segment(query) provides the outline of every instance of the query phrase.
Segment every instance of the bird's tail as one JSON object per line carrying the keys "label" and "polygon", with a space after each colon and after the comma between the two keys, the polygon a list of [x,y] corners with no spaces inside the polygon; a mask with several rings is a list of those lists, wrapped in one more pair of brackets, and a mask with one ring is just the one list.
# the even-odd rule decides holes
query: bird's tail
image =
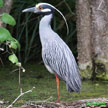
{"label": "bird's tail", "polygon": [[72,75],[68,76],[68,78],[66,82],[66,87],[69,92],[80,92],[81,86],[81,77],[78,71],[77,74],[72,78],[73,77],[69,77]]}

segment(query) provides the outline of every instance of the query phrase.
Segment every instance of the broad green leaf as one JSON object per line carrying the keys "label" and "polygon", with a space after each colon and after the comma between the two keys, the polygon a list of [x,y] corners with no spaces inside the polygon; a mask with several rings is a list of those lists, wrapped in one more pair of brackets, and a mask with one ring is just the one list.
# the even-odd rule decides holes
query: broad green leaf
{"label": "broad green leaf", "polygon": [[16,55],[14,54],[13,54],[9,56],[9,60],[13,63],[18,63],[18,59]]}
{"label": "broad green leaf", "polygon": [[9,31],[6,29],[2,27],[0,27],[0,42],[3,42],[7,40],[13,40],[13,39]]}
{"label": "broad green leaf", "polygon": [[6,13],[3,13],[1,19],[4,23],[8,24],[13,26],[16,25],[16,22],[14,18],[10,15]]}
{"label": "broad green leaf", "polygon": [[0,0],[0,8],[4,6],[4,4],[3,0]]}

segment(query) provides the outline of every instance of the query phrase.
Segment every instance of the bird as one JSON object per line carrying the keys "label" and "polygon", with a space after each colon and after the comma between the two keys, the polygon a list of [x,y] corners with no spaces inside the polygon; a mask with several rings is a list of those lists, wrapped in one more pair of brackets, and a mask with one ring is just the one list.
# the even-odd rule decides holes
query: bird
{"label": "bird", "polygon": [[66,24],[67,30],[67,34],[69,33],[69,29],[66,18],[64,16],[60,10],[59,10],[54,6],[48,3],[38,3],[33,7],[25,9],[21,12],[30,12],[35,13],[41,15],[43,15],[42,19],[40,20],[39,27],[39,31],[40,39],[42,47],[42,58],[45,66],[50,73],[55,74],[56,79],[57,91],[57,98],[56,102],[60,102],[59,95],[59,79],[63,80],[65,82],[67,90],[71,93],[72,92],[77,92],[79,93],[81,89],[81,77],[79,69],[75,59],[72,52],[68,46],[61,38],[52,28],[51,26],[51,22],[53,18],[55,11],[57,11],[63,18]]}

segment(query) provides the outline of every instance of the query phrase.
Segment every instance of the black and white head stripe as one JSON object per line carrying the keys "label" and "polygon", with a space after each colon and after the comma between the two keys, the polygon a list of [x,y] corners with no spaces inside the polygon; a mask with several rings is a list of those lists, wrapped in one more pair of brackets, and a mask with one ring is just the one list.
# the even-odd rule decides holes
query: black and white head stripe
{"label": "black and white head stripe", "polygon": [[36,5],[36,8],[40,8],[41,12],[50,12],[54,9],[62,16],[66,24],[67,30],[67,35],[69,33],[69,29],[66,18],[64,16],[62,13],[62,12],[52,5],[47,3],[40,3]]}

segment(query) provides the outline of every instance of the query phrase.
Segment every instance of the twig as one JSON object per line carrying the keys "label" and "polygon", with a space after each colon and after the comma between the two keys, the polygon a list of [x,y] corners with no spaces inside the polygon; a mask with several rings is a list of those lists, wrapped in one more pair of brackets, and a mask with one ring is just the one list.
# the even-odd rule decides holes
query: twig
{"label": "twig", "polygon": [[[48,102],[51,98],[52,100],[52,96],[48,98],[48,99],[40,101],[29,101],[29,103],[27,103],[27,104],[34,105],[38,103],[43,103],[41,104]],[[33,104],[33,103],[34,103],[35,104]]]}
{"label": "twig", "polygon": [[30,93],[28,92],[32,92],[35,87],[32,88],[32,89],[25,92],[22,92],[22,87],[20,90],[20,94],[10,105],[6,108],[11,108],[16,101],[22,96],[25,94]]}
{"label": "twig", "polygon": [[64,0],[64,2],[72,15],[75,15],[75,13],[73,13],[70,7],[66,1],[67,0]]}
{"label": "twig", "polygon": [[4,51],[4,49],[2,48],[0,48],[1,51]]}
{"label": "twig", "polygon": [[12,74],[14,72],[18,71],[20,69],[15,69],[9,73]]}
{"label": "twig", "polygon": [[54,7],[57,7],[63,4],[64,2],[64,0],[60,2]]}
{"label": "twig", "polygon": [[18,64],[19,68],[19,84],[20,90],[20,94],[10,105],[6,108],[11,108],[16,101],[22,96],[25,94],[30,93],[28,92],[32,92],[35,87],[32,88],[32,89],[25,92],[22,91],[21,84],[21,68],[24,72],[25,70],[21,65],[21,63]]}
{"label": "twig", "polygon": [[[4,43],[6,46],[6,51],[1,54],[3,54],[7,53],[11,54],[13,53],[9,52],[8,48],[9,46],[9,42],[7,40],[6,43]],[[13,52],[13,51],[12,50],[12,52]]]}
{"label": "twig", "polygon": [[22,93],[21,82],[21,68],[19,66],[19,87],[21,88],[20,93]]}

